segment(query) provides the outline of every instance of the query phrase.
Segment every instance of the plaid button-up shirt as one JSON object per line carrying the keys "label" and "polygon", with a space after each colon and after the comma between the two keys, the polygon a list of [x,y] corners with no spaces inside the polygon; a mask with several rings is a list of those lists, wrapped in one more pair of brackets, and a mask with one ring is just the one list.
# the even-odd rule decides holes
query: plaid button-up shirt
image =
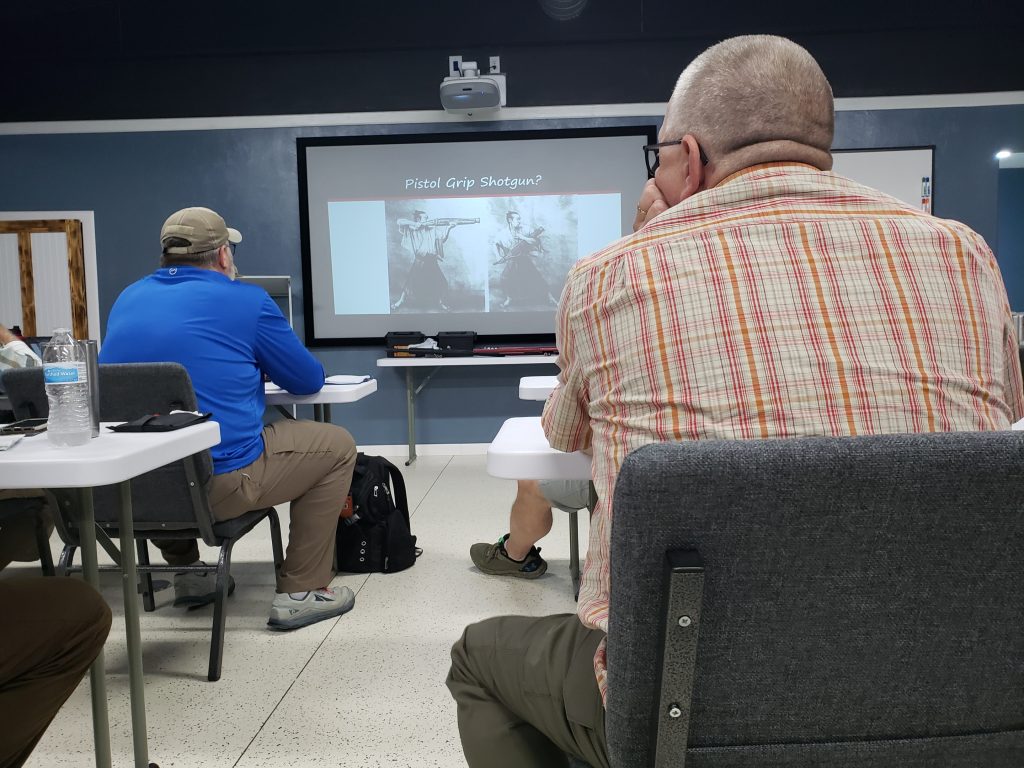
{"label": "plaid button-up shirt", "polygon": [[[648,442],[1005,429],[1024,415],[1018,348],[1004,286],[993,254],[980,236],[958,222],[937,219],[872,189],[833,174],[798,164],[769,164],[746,169],[660,215],[636,233],[577,263],[567,280],[558,311],[559,384],[544,407],[543,425],[551,446],[568,452],[592,446],[597,496],[577,612],[584,625],[608,631],[611,505],[616,477],[626,454]],[[604,643],[594,661],[601,692],[606,695]]]}

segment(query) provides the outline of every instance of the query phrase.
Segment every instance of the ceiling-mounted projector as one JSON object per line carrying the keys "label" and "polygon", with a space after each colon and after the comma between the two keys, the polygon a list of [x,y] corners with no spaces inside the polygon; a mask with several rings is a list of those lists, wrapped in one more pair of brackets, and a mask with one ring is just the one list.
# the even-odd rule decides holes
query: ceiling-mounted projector
{"label": "ceiling-mounted projector", "polygon": [[460,114],[470,114],[496,110],[506,104],[505,75],[496,71],[498,67],[497,57],[492,57],[491,72],[480,76],[476,62],[468,61],[462,62],[459,57],[451,57],[453,76],[445,77],[440,86],[440,98],[443,108],[448,112]]}

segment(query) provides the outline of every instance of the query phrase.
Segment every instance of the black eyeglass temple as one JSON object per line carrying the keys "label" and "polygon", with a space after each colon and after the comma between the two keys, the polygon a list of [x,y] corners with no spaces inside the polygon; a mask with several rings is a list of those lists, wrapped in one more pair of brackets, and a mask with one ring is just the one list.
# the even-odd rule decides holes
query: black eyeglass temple
{"label": "black eyeglass temple", "polygon": [[[650,158],[647,152],[653,152],[654,160],[652,164],[648,159],[648,178],[653,178],[656,171],[660,165],[660,147],[653,147],[649,149],[645,146],[645,158]],[[703,166],[709,165],[709,160],[702,146],[698,142],[699,157]],[[677,143],[672,141],[672,144]]]}

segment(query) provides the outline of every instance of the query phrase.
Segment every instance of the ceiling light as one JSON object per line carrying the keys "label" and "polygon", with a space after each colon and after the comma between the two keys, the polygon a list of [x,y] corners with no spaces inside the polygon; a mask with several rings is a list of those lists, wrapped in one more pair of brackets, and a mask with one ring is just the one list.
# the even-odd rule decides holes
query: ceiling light
{"label": "ceiling light", "polygon": [[1009,158],[1012,154],[1011,150],[1006,149],[1002,149],[995,154],[995,158],[1000,160]]}

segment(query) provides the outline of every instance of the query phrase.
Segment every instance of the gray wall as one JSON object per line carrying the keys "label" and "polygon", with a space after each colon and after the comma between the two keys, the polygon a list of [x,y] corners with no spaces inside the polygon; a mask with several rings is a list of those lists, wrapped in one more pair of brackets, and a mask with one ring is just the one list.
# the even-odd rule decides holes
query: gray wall
{"label": "gray wall", "polygon": [[[158,228],[168,213],[187,205],[206,205],[219,211],[246,236],[236,255],[241,271],[253,274],[290,274],[296,286],[297,323],[301,326],[301,275],[295,138],[299,136],[424,132],[436,127],[419,125],[323,129],[255,129],[219,131],[0,136],[0,164],[4,178],[0,191],[0,210],[95,210],[101,316],[104,321],[114,300],[125,286],[152,270],[158,261]],[[837,116],[836,148],[860,148],[935,145],[934,208],[936,215],[963,220],[996,246],[997,163],[992,156],[1001,146],[1014,146],[1024,131],[1024,106],[975,108],[841,112]],[[553,365],[442,369],[419,396],[418,438],[421,443],[488,442],[506,417],[539,413],[539,404],[518,401],[516,384],[520,376],[554,373]],[[316,349],[328,372],[369,373],[378,377],[380,392],[356,405],[335,407],[334,420],[349,427],[359,442],[366,444],[405,442],[405,383],[402,372],[374,367],[382,348]],[[446,130],[517,129],[608,124],[607,120],[559,121],[441,127]],[[651,122],[651,118],[615,122]]]}

